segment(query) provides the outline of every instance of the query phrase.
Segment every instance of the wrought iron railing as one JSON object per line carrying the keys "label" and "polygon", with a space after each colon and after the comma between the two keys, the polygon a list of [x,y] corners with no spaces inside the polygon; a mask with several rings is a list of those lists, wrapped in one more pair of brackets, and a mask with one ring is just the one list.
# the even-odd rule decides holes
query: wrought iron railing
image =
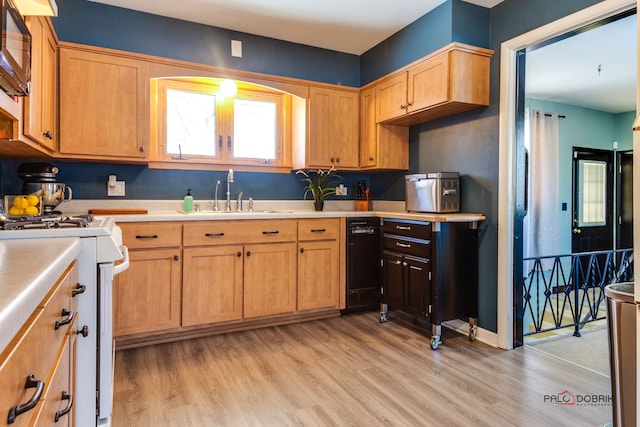
{"label": "wrought iron railing", "polygon": [[524,336],[532,335],[553,330],[570,327],[574,328],[574,336],[580,336],[580,331],[583,325],[589,322],[606,318],[604,287],[612,283],[633,281],[633,249],[613,250],[534,258],[524,258],[524,270],[525,276],[523,282]]}

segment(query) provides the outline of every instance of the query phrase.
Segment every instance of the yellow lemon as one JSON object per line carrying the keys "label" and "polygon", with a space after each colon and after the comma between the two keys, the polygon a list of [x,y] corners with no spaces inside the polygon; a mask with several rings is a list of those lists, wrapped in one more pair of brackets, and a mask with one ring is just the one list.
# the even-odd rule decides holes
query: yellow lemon
{"label": "yellow lemon", "polygon": [[39,197],[36,196],[32,194],[26,197],[28,204],[28,206],[33,207],[37,206],[39,203]]}
{"label": "yellow lemon", "polygon": [[39,209],[35,206],[28,206],[28,207],[24,209],[24,213],[28,215],[38,215],[39,211]]}
{"label": "yellow lemon", "polygon": [[24,209],[29,205],[27,200],[26,197],[16,197],[13,202],[14,207],[18,208],[19,209]]}
{"label": "yellow lemon", "polygon": [[13,216],[15,216],[23,214],[24,211],[22,209],[15,207],[17,206],[12,206],[9,210],[9,214]]}

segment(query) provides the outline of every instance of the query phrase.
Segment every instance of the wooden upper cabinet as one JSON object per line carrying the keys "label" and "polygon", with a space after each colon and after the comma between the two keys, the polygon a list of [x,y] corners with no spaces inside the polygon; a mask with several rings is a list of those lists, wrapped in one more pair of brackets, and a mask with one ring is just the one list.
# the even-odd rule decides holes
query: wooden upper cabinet
{"label": "wooden upper cabinet", "polygon": [[431,56],[410,65],[398,73],[383,79],[376,84],[376,121],[381,123],[408,126],[418,124],[489,105],[489,83],[490,59],[494,51],[456,43],[452,43]]}
{"label": "wooden upper cabinet", "polygon": [[360,133],[360,168],[370,170],[407,170],[409,166],[409,154],[408,150],[409,140],[409,130],[407,126],[387,125],[376,122],[376,87],[370,87],[362,91],[360,104],[361,108],[360,119],[361,128]]}
{"label": "wooden upper cabinet", "polygon": [[55,128],[57,113],[56,91],[57,77],[57,40],[49,19],[45,17],[31,16],[26,18],[26,23],[32,36],[32,60],[31,87],[29,95],[24,98],[23,134],[52,152],[57,149],[57,133]]}
{"label": "wooden upper cabinet", "polygon": [[324,168],[330,168],[334,166],[338,169],[358,169],[359,102],[359,92],[353,91],[310,86],[308,109],[306,160],[304,164],[297,167]]}
{"label": "wooden upper cabinet", "polygon": [[102,159],[121,161],[146,161],[149,142],[149,105],[147,69],[148,63],[105,50],[84,51],[64,44],[60,47],[59,88],[60,128],[59,151],[61,156],[67,158]]}

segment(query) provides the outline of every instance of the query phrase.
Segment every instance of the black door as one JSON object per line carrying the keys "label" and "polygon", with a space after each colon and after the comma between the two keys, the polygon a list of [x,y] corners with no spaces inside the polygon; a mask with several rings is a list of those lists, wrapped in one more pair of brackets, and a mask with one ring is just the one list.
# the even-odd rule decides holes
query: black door
{"label": "black door", "polygon": [[616,249],[627,249],[633,247],[633,152],[629,151],[623,152],[617,154],[618,173],[616,190],[617,194],[617,218]]}
{"label": "black door", "polygon": [[404,303],[405,299],[404,290],[404,272],[403,259],[402,255],[384,250],[382,254],[382,283],[383,287],[382,302],[395,309],[404,309]]}
{"label": "black door", "polygon": [[574,147],[573,152],[573,213],[572,236],[572,253],[577,253],[608,250],[613,249],[613,153],[608,150],[599,150]]}
{"label": "black door", "polygon": [[404,259],[405,264],[406,284],[406,311],[426,321],[431,322],[430,315],[431,296],[430,274],[430,265],[428,259],[406,256]]}

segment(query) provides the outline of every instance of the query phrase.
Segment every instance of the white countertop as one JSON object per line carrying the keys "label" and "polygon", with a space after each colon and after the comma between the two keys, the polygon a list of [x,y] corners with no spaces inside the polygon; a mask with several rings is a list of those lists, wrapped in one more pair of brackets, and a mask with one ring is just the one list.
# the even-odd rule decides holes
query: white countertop
{"label": "white countertop", "polygon": [[[195,200],[193,205],[200,204],[201,212],[185,213],[181,211],[182,202],[173,200],[73,200],[59,205],[64,213],[86,213],[91,209],[146,209],[148,214],[123,214],[113,215],[117,222],[172,221],[217,220],[261,219],[331,218],[340,217],[373,217],[394,218],[423,221],[438,222],[469,222],[482,221],[486,219],[485,215],[473,213],[446,213],[442,214],[407,212],[405,208],[405,203],[401,201],[373,201],[373,211],[357,211],[355,201],[343,200],[326,200],[325,205],[325,210],[318,212],[313,209],[312,200],[254,200],[254,211],[249,213],[247,200],[243,202],[244,212],[214,212],[209,201],[205,200]],[[232,207],[235,209],[235,200]]]}
{"label": "white countertop", "polygon": [[79,238],[67,238],[0,240],[0,351],[1,353],[39,305],[55,283],[80,251],[81,246]]}

